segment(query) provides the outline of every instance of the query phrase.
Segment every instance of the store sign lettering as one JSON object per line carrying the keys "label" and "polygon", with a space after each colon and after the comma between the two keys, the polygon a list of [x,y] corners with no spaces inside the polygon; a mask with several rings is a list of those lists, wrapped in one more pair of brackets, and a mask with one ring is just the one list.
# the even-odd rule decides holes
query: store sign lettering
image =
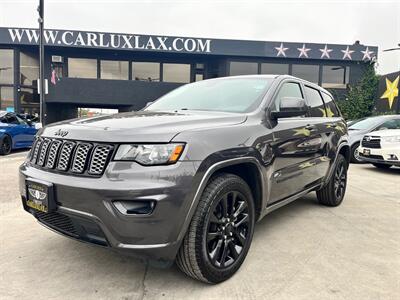
{"label": "store sign lettering", "polygon": [[[211,53],[211,39],[189,38],[158,36],[149,36],[122,34],[70,31],[52,30],[44,30],[44,40],[47,45],[63,46],[89,47],[123,49],[160,51],[200,53]],[[13,43],[26,44],[38,44],[39,40],[39,34],[38,30],[32,29],[27,29],[9,28],[8,31],[10,39]]]}

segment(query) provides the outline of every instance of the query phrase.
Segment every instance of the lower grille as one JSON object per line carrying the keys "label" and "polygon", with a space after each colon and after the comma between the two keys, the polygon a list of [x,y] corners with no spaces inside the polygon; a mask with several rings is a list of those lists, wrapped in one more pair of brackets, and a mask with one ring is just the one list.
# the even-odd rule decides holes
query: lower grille
{"label": "lower grille", "polygon": [[37,211],[36,216],[39,220],[40,221],[46,225],[52,228],[75,237],[78,237],[78,233],[72,221],[68,216],[60,214],[56,212],[48,213],[44,213],[38,212]]}

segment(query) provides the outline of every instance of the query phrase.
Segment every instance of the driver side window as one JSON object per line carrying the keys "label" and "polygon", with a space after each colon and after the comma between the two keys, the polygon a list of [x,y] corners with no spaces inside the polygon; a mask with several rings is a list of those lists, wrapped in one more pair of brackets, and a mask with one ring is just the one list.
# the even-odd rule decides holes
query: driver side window
{"label": "driver side window", "polygon": [[274,101],[272,108],[273,111],[279,111],[280,109],[280,103],[282,98],[285,97],[290,97],[303,98],[303,95],[301,89],[300,84],[295,82],[285,82],[281,87]]}

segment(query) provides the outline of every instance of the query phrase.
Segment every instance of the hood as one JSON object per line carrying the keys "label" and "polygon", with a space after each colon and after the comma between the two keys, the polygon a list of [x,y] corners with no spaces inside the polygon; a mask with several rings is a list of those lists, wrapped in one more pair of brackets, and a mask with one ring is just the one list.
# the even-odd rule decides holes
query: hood
{"label": "hood", "polygon": [[388,129],[386,130],[380,130],[372,132],[371,132],[368,134],[365,135],[372,136],[378,136],[382,137],[387,136],[400,136],[400,129]]}
{"label": "hood", "polygon": [[139,112],[132,112],[82,119],[77,119],[56,123],[48,126],[42,129],[42,135],[48,137],[78,140],[105,142],[168,142],[172,140],[174,136],[184,131],[203,129],[211,129],[217,127],[233,125],[241,123],[245,121],[247,117],[243,114],[238,114],[219,112],[189,111],[167,112],[141,111]]}

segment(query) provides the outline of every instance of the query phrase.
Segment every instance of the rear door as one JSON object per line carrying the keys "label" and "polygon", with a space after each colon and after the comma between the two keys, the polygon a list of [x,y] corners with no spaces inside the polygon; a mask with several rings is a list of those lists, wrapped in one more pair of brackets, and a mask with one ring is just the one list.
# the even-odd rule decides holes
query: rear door
{"label": "rear door", "polygon": [[[274,159],[273,162],[273,171],[271,175],[271,186],[269,203],[272,203],[283,199],[302,191],[316,181],[315,167],[316,163],[316,158],[320,156],[322,138],[317,125],[322,121],[318,118],[313,117],[309,114],[301,117],[279,118],[273,125],[273,141],[272,146]],[[271,110],[278,110],[281,98],[286,97],[291,97],[306,98],[304,87],[301,83],[294,80],[288,80],[282,83],[273,101]],[[320,98],[320,106],[325,109],[322,99]],[[317,107],[314,108],[319,112]]]}

